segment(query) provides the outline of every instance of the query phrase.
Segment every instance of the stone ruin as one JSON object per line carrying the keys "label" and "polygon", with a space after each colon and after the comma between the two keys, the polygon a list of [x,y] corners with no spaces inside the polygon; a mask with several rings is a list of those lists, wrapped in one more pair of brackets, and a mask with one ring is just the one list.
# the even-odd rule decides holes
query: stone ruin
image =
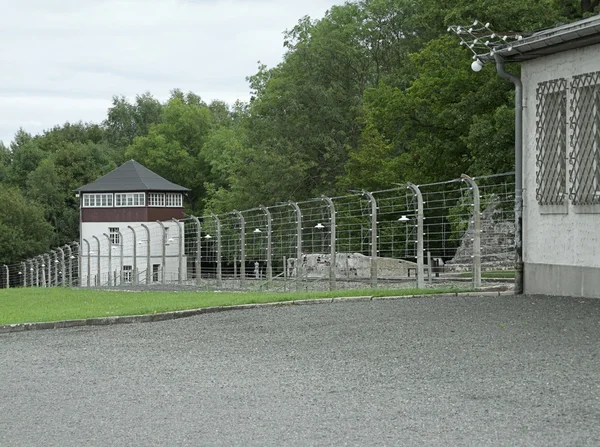
{"label": "stone ruin", "polygon": [[[358,253],[337,253],[335,266],[336,278],[344,279],[368,279],[371,275],[371,257]],[[404,278],[416,275],[416,263],[399,259],[379,257],[377,258],[377,277],[385,279]],[[300,276],[310,278],[321,278],[329,276],[331,261],[331,254],[312,253],[303,255],[300,264]],[[296,258],[289,258],[287,261],[288,276],[293,277],[297,276],[298,272],[298,264]]]}
{"label": "stone ruin", "polygon": [[[498,198],[492,198],[480,216],[481,230],[480,239],[481,261],[482,270],[508,270],[514,268],[515,258],[514,244],[515,228],[514,220],[507,220],[502,211]],[[471,215],[467,230],[461,239],[461,243],[452,259],[445,264],[445,271],[466,271],[472,269],[473,257],[473,240],[474,228]]]}

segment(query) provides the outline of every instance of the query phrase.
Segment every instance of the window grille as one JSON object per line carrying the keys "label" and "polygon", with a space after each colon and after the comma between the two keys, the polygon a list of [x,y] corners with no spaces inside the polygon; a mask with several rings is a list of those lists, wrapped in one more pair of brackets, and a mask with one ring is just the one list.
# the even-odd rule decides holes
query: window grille
{"label": "window grille", "polygon": [[536,199],[540,205],[561,205],[565,203],[566,187],[566,139],[567,127],[566,110],[567,102],[566,97],[567,81],[563,78],[539,83],[536,92],[536,163],[537,167],[536,178]]}
{"label": "window grille", "polygon": [[149,206],[158,207],[164,207],[165,205],[165,195],[162,193],[149,193],[148,196],[148,204]]}
{"label": "window grille", "polygon": [[113,193],[105,194],[84,194],[83,199],[83,207],[113,207]]}
{"label": "window grille", "polygon": [[115,193],[115,201],[116,207],[134,207],[145,206],[145,193]]}
{"label": "window grille", "polygon": [[182,196],[181,194],[173,193],[169,193],[167,194],[166,195],[166,207],[182,207]]}
{"label": "window grille", "polygon": [[569,156],[571,167],[569,172],[571,185],[569,197],[574,205],[595,205],[600,204],[600,71],[576,76],[571,80],[571,100],[570,104],[571,116],[570,128],[572,133],[570,144],[571,148]]}

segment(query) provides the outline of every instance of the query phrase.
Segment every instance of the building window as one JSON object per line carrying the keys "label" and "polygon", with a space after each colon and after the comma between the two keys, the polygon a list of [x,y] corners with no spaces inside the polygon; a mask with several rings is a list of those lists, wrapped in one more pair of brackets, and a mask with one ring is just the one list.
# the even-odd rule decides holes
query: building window
{"label": "building window", "polygon": [[141,207],[145,206],[145,193],[115,193],[115,207]]}
{"label": "building window", "polygon": [[113,207],[113,193],[105,193],[89,194],[85,193],[87,194],[83,194],[83,207],[87,208],[92,207]]}
{"label": "building window", "polygon": [[112,245],[119,245],[120,243],[120,238],[119,227],[109,227],[109,237]]}
{"label": "building window", "polygon": [[570,171],[570,199],[574,205],[600,205],[600,72],[596,72],[574,76],[571,82],[571,102],[570,107],[572,112],[570,125],[572,132],[570,144],[571,148],[569,158],[572,167]]}
{"label": "building window", "polygon": [[164,207],[165,205],[165,195],[162,193],[149,193],[148,196],[148,206],[157,207]]}
{"label": "building window", "polygon": [[132,266],[130,265],[123,265],[123,272],[122,270],[123,281],[126,283],[131,283],[132,281],[132,271],[133,273]]}
{"label": "building window", "polygon": [[536,199],[540,205],[564,205],[566,198],[566,166],[567,102],[566,98],[567,86],[567,80],[563,78],[539,83],[536,90],[536,162],[537,166],[536,179],[537,186],[536,191]]}
{"label": "building window", "polygon": [[158,282],[159,280],[159,278],[160,264],[153,264],[152,269],[152,281],[154,282]]}
{"label": "building window", "polygon": [[166,194],[166,202],[165,206],[168,207],[182,207],[182,194],[176,193],[170,193]]}

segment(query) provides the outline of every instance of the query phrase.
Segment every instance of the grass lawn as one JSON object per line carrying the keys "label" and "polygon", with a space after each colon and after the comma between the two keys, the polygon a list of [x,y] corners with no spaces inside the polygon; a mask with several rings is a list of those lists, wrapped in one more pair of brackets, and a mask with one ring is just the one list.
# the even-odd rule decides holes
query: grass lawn
{"label": "grass lawn", "polygon": [[466,288],[410,289],[342,290],[331,292],[251,293],[213,292],[158,292],[154,291],[132,292],[59,288],[18,288],[0,290],[0,325],[30,322],[44,322],[114,316],[139,315],[217,306],[260,303],[347,296],[390,296],[463,292],[471,290]]}

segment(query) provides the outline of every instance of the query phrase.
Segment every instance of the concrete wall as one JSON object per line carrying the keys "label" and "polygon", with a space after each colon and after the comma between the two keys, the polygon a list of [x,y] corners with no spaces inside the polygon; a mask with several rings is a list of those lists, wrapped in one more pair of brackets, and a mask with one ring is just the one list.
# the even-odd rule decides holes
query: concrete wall
{"label": "concrete wall", "polygon": [[[584,73],[600,71],[600,45],[594,45],[586,48],[564,52],[522,63],[522,78],[524,90],[524,154],[523,177],[524,181],[523,248],[525,275],[524,289],[526,293],[540,293],[562,295],[600,297],[600,212],[591,208],[586,209],[576,207],[569,203],[564,206],[544,207],[537,204],[536,196],[536,89],[539,82],[565,77],[569,83],[572,77]],[[571,112],[569,108],[571,93],[567,90],[567,123],[569,122]],[[567,124],[567,158],[570,151],[569,141],[571,129]],[[567,191],[569,188],[568,171],[571,165],[567,162]]]}

